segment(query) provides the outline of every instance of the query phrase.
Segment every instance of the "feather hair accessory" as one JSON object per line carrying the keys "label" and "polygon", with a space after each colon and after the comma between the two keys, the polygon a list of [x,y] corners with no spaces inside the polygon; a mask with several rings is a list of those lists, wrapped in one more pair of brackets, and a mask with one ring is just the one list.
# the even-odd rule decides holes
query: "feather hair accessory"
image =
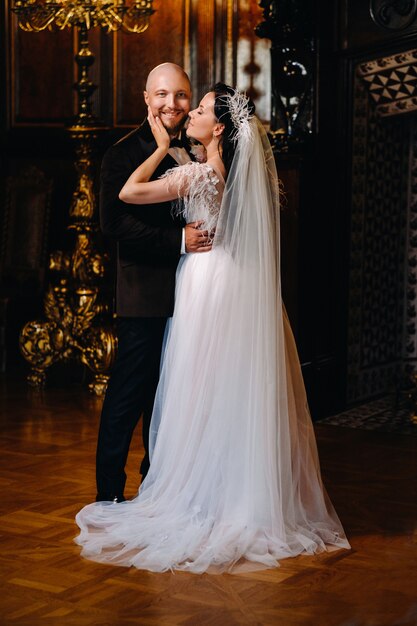
{"label": "feather hair accessory", "polygon": [[234,128],[234,131],[230,138],[236,143],[238,141],[245,138],[250,139],[252,135],[250,120],[255,116],[250,112],[249,105],[249,99],[246,94],[235,90],[233,94],[224,94],[218,98],[224,103],[225,103],[229,110]]}

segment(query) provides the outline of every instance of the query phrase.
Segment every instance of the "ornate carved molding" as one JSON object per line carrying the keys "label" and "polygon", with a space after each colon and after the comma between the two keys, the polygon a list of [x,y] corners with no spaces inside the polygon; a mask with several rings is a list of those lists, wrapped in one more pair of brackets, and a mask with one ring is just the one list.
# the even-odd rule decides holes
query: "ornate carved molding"
{"label": "ornate carved molding", "polygon": [[417,14],[417,0],[370,0],[370,6],[369,10],[372,19],[377,25],[390,30],[402,30],[410,26],[415,19]]}
{"label": "ornate carved molding", "polygon": [[398,54],[369,61],[360,64],[357,69],[358,75],[365,81],[370,95],[376,106],[376,113],[381,116],[390,116],[417,110],[417,48]]}

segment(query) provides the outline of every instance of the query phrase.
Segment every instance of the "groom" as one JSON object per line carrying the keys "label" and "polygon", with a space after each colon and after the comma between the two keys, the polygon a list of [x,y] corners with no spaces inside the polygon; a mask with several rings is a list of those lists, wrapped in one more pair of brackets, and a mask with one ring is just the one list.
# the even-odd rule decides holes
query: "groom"
{"label": "groom", "polygon": [[[159,374],[159,366],[166,319],[173,313],[176,268],[181,252],[204,252],[210,250],[207,233],[203,239],[197,223],[184,225],[177,219],[172,219],[170,202],[141,206],[123,203],[118,197],[120,190],[134,169],[152,154],[157,146],[147,120],[141,126],[133,131],[109,149],[103,159],[101,175],[100,206],[100,222],[103,233],[117,242],[117,277],[116,300],[118,349],[102,409],[96,456],[97,501],[123,501],[126,478],[125,466],[132,436],[141,414],[145,454],[140,470],[143,478],[149,469],[148,445],[150,421]],[[190,109],[191,89],[189,78],[181,67],[172,63],[165,63],[153,69],[148,76],[143,98],[154,115],[159,117],[172,139],[170,151],[150,179],[156,179],[168,169],[191,160],[183,144],[183,127]]]}

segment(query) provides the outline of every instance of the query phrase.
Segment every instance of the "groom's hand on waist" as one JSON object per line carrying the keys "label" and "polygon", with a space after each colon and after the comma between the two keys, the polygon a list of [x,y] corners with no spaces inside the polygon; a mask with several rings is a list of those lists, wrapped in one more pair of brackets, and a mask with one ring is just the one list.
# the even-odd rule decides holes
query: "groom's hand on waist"
{"label": "groom's hand on waist", "polygon": [[201,221],[197,221],[187,224],[185,227],[185,250],[187,253],[194,252],[209,252],[212,248],[211,239],[207,230],[200,230],[200,226],[204,223]]}

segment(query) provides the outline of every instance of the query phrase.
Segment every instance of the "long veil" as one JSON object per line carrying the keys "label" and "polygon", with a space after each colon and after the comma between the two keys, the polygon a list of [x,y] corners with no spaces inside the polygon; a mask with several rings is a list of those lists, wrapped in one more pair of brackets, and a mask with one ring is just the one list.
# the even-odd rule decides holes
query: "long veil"
{"label": "long veil", "polygon": [[[226,465],[235,474],[235,481],[229,481],[230,489],[229,498],[234,502],[233,489],[239,490],[240,508],[249,516],[248,523],[255,526],[261,522],[274,537],[281,537],[289,553],[298,553],[301,545],[309,552],[321,551],[326,546],[349,547],[340,522],[322,484],[316,444],[295,342],[281,296],[280,254],[279,185],[274,156],[265,129],[255,116],[243,128],[224,191],[214,243],[214,250],[221,248],[233,261],[223,266],[222,279],[227,286],[222,303],[225,314],[218,319],[216,331],[222,342],[222,356],[217,365],[215,394],[222,399],[223,410],[219,427],[231,430],[232,449],[222,451],[231,457]],[[244,456],[237,461],[238,451],[244,451]],[[263,520],[257,519],[262,510]]]}

